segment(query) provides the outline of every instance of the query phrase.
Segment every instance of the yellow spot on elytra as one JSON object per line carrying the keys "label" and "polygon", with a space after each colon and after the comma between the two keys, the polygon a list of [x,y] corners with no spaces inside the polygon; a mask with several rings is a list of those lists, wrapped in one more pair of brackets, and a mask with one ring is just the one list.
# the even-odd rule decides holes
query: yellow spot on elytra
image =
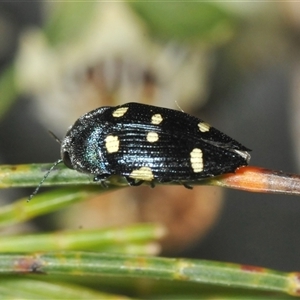
{"label": "yellow spot on elytra", "polygon": [[163,119],[161,115],[162,114],[154,114],[151,119],[151,123],[155,125],[157,125],[161,123]]}
{"label": "yellow spot on elytra", "polygon": [[158,134],[155,132],[150,132],[146,135],[148,136],[146,137],[148,142],[152,143],[157,141],[159,138]]}
{"label": "yellow spot on elytra", "polygon": [[113,153],[118,151],[119,149],[119,141],[118,136],[114,136],[110,135],[105,138],[105,143],[106,143],[105,145],[108,152],[109,153]]}
{"label": "yellow spot on elytra", "polygon": [[190,154],[190,159],[192,168],[195,173],[198,173],[203,171],[203,154],[200,148],[194,148]]}
{"label": "yellow spot on elytra", "polygon": [[112,113],[113,117],[119,118],[120,117],[121,117],[127,112],[128,108],[129,107],[121,107],[117,109]]}
{"label": "yellow spot on elytra", "polygon": [[200,122],[198,125],[200,131],[203,132],[208,132],[210,130],[210,126],[209,124],[204,122]]}
{"label": "yellow spot on elytra", "polygon": [[133,178],[134,179],[142,180],[146,181],[150,181],[154,179],[154,175],[153,174],[151,168],[147,167],[141,167],[140,169],[134,170],[130,173],[129,177]]}

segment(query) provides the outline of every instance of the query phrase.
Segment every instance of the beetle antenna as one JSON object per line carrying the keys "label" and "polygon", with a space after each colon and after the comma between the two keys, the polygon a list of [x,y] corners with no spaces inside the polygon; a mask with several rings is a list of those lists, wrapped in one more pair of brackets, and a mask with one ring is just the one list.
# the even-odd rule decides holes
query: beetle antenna
{"label": "beetle antenna", "polygon": [[61,143],[61,141],[52,131],[48,130],[48,132],[60,145]]}
{"label": "beetle antenna", "polygon": [[28,202],[35,196],[42,185],[46,179],[52,171],[59,163],[64,162],[62,161],[64,160],[60,159],[56,161],[47,172],[44,176],[43,178],[38,185],[32,194],[28,197],[27,202]]}

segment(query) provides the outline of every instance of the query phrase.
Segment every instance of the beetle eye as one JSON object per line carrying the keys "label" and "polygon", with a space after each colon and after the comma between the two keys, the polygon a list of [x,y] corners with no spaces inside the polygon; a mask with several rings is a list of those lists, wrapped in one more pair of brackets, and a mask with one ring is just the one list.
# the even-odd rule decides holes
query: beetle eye
{"label": "beetle eye", "polygon": [[63,161],[66,166],[71,169],[74,169],[70,159],[69,153],[68,152],[64,152],[63,155]]}

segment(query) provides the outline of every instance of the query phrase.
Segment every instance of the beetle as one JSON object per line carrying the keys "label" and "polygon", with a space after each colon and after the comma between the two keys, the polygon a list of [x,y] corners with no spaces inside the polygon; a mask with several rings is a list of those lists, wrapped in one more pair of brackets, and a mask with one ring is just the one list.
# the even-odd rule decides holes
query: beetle
{"label": "beetle", "polygon": [[106,106],[95,109],[80,117],[69,129],[61,144],[61,159],[57,161],[44,177],[37,190],[51,171],[58,163],[62,162],[69,168],[81,172],[94,175],[94,180],[104,184],[105,180],[112,175],[122,175],[130,185],[136,186],[148,181],[152,187],[157,182],[161,183],[172,182],[182,183],[186,188],[191,188],[186,182],[234,172],[239,167],[248,165],[250,155],[247,148],[202,120],[181,111],[137,103],[128,103],[114,107]]}
{"label": "beetle", "polygon": [[180,111],[136,103],[128,103],[114,107],[102,107],[94,110],[80,117],[68,131],[61,145],[61,156],[66,166],[77,171],[94,175],[94,181],[103,181],[111,175],[120,175],[125,177],[130,185],[138,185],[145,181],[154,182],[190,181],[232,172],[241,166],[247,165],[250,158],[247,148],[203,121],[197,118]]}

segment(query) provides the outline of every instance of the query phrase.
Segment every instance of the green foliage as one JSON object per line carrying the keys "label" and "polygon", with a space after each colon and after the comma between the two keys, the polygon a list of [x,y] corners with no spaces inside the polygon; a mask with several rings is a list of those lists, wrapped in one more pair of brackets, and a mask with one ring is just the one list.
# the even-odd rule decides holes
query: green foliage
{"label": "green foliage", "polygon": [[214,43],[218,44],[222,42],[232,35],[235,23],[233,17],[216,5],[212,3],[180,2],[162,2],[157,5],[157,3],[150,1],[137,1],[129,3],[131,5],[146,23],[154,37],[161,37],[167,39],[184,40],[188,40]]}

